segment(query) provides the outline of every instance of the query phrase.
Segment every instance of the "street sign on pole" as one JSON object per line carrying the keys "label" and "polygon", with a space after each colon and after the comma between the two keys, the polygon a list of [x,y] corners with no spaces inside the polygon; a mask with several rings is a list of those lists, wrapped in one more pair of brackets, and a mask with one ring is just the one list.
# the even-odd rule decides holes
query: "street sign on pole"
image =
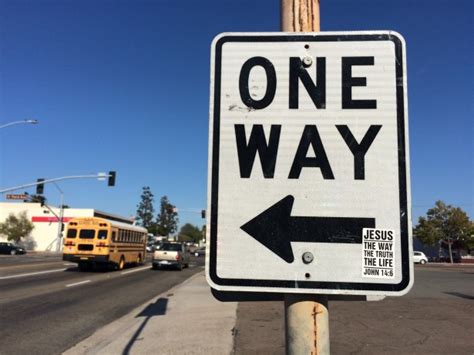
{"label": "street sign on pole", "polygon": [[6,199],[13,200],[26,200],[28,197],[28,195],[26,194],[6,194]]}
{"label": "street sign on pole", "polygon": [[388,31],[366,32],[270,33],[224,33],[215,38],[212,46],[209,157],[209,184],[207,233],[208,249],[206,262],[207,278],[212,288],[222,291],[302,293],[400,295],[408,292],[413,282],[407,113],[405,44],[401,35]]}

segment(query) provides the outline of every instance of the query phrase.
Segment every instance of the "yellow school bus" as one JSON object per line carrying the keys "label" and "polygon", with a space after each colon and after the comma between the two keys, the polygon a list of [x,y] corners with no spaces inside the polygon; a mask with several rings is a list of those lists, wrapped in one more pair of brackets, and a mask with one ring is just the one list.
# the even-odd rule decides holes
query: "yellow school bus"
{"label": "yellow school bus", "polygon": [[147,229],[121,222],[95,217],[72,218],[68,223],[64,240],[63,260],[78,263],[79,268],[82,270],[93,268],[100,265],[113,267],[120,270],[124,268],[126,264],[133,264],[138,265],[144,262],[146,255]]}

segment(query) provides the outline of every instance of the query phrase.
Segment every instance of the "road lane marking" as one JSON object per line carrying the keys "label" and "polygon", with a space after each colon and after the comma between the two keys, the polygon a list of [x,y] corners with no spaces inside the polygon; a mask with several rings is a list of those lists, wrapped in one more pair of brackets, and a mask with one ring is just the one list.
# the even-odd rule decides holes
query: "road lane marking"
{"label": "road lane marking", "polygon": [[146,266],[139,268],[131,269],[133,270],[123,271],[122,270],[121,275],[123,275],[135,272],[142,271],[147,269],[151,269],[150,268],[149,264],[148,266]]}
{"label": "road lane marking", "polygon": [[77,264],[71,263],[65,263],[62,265],[67,266],[77,266]]}
{"label": "road lane marking", "polygon": [[91,282],[91,280],[86,280],[82,281],[66,285],[65,287],[70,287],[79,285]]}
{"label": "road lane marking", "polygon": [[13,275],[8,276],[4,276],[0,277],[0,280],[10,279],[15,278],[19,278],[24,277],[37,275],[50,273],[59,272],[67,270],[67,268],[60,268],[62,269],[57,269],[41,271],[29,273]]}
{"label": "road lane marking", "polygon": [[42,262],[40,263],[28,262],[20,264],[8,265],[4,265],[0,263],[0,269],[3,270],[16,269],[33,267],[40,266],[48,266],[48,265],[52,267],[52,265],[56,264],[57,266],[61,266],[62,262],[63,261],[56,261],[52,262]]}

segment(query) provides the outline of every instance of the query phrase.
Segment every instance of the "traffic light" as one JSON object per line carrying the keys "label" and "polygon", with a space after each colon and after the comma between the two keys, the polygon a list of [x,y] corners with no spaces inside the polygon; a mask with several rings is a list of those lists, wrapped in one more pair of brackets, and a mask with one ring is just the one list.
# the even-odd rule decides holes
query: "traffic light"
{"label": "traffic light", "polygon": [[202,209],[204,210],[201,210],[201,216],[204,220],[206,217],[206,210]]}
{"label": "traffic light", "polygon": [[109,171],[108,184],[108,186],[115,186],[116,172],[114,171]]}
{"label": "traffic light", "polygon": [[[39,195],[43,194],[44,190],[44,184],[42,183],[36,185],[36,194]],[[38,178],[37,181],[38,183],[43,181],[46,179],[42,178]]]}

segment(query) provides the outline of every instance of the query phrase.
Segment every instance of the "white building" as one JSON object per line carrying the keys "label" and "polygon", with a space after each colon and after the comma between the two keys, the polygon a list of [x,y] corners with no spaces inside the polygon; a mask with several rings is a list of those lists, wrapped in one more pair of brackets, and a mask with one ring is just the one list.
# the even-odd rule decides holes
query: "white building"
{"label": "white building", "polygon": [[[12,213],[17,215],[25,210],[28,219],[33,223],[34,228],[30,235],[24,239],[23,244],[28,250],[46,251],[49,250],[55,251],[59,227],[58,218],[53,214],[60,215],[59,207],[49,206],[54,213],[53,213],[46,207],[41,207],[41,203],[7,202],[0,202],[0,223],[4,221]],[[114,220],[130,224],[133,224],[133,219],[119,216],[92,209],[64,208],[63,223],[67,223],[70,219],[78,217],[102,217],[110,220]],[[6,236],[0,234],[0,241],[6,241]]]}

